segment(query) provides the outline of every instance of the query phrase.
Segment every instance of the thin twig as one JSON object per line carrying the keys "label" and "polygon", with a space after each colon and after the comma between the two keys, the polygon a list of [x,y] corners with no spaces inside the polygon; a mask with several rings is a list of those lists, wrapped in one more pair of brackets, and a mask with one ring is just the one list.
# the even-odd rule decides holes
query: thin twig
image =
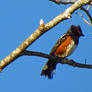
{"label": "thin twig", "polygon": [[84,22],[89,25],[92,25],[92,24],[87,21],[82,14],[83,13],[76,13],[81,16]]}
{"label": "thin twig", "polygon": [[92,26],[92,18],[89,12],[89,8],[86,9],[82,7],[80,9],[84,11],[87,15],[89,20],[90,20],[90,24],[83,16],[84,15],[80,15],[83,19],[85,23],[86,23]]}

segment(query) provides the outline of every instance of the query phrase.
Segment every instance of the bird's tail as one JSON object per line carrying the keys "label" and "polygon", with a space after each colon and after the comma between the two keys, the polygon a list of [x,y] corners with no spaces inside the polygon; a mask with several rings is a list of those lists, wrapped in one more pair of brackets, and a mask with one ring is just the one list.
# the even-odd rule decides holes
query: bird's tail
{"label": "bird's tail", "polygon": [[53,78],[53,74],[56,68],[56,66],[57,62],[50,60],[48,60],[48,61],[43,68],[41,72],[42,77],[43,75],[48,77],[49,79]]}

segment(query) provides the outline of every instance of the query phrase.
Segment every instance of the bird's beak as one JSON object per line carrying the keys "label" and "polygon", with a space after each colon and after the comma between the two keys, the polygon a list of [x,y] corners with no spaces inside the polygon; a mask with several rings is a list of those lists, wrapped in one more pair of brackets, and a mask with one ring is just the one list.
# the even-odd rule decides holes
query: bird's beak
{"label": "bird's beak", "polygon": [[81,31],[79,34],[80,36],[84,36],[84,35]]}
{"label": "bird's beak", "polygon": [[81,35],[81,36],[85,36],[82,32]]}

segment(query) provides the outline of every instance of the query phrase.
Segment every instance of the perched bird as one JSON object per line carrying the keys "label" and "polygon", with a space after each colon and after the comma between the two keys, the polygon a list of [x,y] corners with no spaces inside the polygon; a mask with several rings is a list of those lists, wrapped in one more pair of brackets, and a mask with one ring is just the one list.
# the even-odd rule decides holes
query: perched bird
{"label": "perched bird", "polygon": [[[84,36],[80,27],[80,26],[71,25],[70,29],[66,32],[68,33],[66,33],[62,36],[61,36],[54,46],[50,53],[50,55],[57,56],[62,58],[66,58],[67,56],[71,55],[73,51],[74,51],[78,44],[79,40],[79,38],[82,36]],[[52,61],[50,58],[47,63],[45,65],[42,70],[41,75],[45,75],[46,76],[50,79],[53,78],[53,72],[55,71],[57,63],[59,62],[55,61]]]}

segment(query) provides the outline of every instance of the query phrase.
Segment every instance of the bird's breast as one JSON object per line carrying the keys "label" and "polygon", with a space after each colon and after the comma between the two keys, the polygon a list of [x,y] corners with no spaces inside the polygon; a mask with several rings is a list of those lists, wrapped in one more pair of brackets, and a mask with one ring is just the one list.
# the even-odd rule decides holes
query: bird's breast
{"label": "bird's breast", "polygon": [[75,49],[76,47],[76,43],[75,45],[74,39],[73,41],[71,37],[69,37],[60,45],[59,45],[54,54],[57,56],[64,58],[72,54],[72,53]]}

